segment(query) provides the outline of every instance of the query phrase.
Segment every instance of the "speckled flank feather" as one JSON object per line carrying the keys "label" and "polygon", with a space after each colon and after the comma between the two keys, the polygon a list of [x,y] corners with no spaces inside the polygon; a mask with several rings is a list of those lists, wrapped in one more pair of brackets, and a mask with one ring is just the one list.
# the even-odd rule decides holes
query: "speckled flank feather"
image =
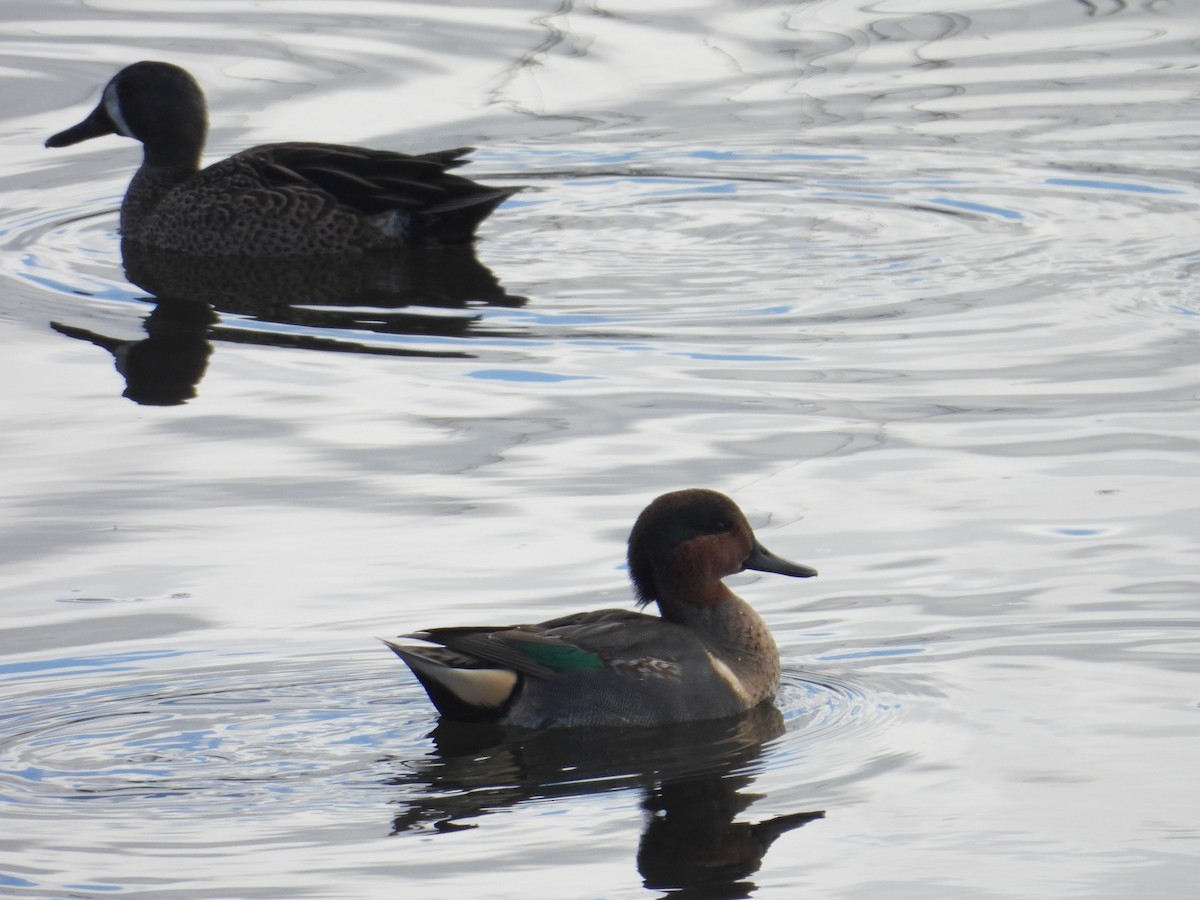
{"label": "speckled flank feather", "polygon": [[203,95],[188,72],[166,63],[141,62],[121,70],[107,86],[100,104],[84,122],[47,140],[47,146],[63,146],[106,134],[123,134],[143,141],[145,156],[126,193],[121,212],[122,240],[154,248],[199,255],[276,257],[470,243],[480,222],[519,188],[492,188],[448,172],[467,163],[468,147],[412,156],[398,153],[324,143],[276,143],[251,148],[201,170],[198,163],[207,127]]}

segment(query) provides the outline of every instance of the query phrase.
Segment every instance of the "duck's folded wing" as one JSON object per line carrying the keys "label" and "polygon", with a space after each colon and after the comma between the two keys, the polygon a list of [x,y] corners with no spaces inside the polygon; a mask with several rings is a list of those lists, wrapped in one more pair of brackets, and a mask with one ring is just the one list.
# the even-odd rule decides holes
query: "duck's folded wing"
{"label": "duck's folded wing", "polygon": [[425,210],[455,201],[462,204],[462,195],[471,196],[473,203],[488,202],[496,189],[480,188],[472,182],[447,174],[447,169],[462,165],[473,148],[461,148],[416,156],[331,144],[291,142],[261,145],[237,155],[243,163],[254,165],[266,186],[287,189],[310,187],[323,190],[349,206],[369,214],[396,209]]}
{"label": "duck's folded wing", "polygon": [[498,667],[535,678],[548,678],[558,673],[584,668],[598,668],[603,664],[593,653],[572,644],[532,630],[533,626],[504,628],[440,628],[419,632],[405,636],[436,644],[470,660],[475,667],[482,666]]}
{"label": "duck's folded wing", "polygon": [[625,610],[603,610],[566,616],[539,624],[494,628],[463,627],[430,629],[407,636],[439,645],[481,664],[499,667],[536,678],[548,678],[558,675],[602,669],[608,664],[609,659],[622,657],[628,648],[644,640],[644,629],[650,628],[656,631],[666,624],[659,618]]}

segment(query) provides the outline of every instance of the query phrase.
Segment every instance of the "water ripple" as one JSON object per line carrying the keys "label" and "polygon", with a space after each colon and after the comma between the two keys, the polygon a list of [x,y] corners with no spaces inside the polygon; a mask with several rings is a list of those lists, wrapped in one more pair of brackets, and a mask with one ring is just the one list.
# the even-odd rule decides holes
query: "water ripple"
{"label": "water ripple", "polygon": [[[104,814],[134,816],[168,796],[176,799],[156,815],[191,816],[213,809],[266,812],[260,804],[267,800],[302,805],[325,795],[331,784],[363,781],[383,746],[394,752],[419,745],[419,715],[394,704],[395,682],[382,674],[368,678],[344,662],[320,661],[321,677],[312,677],[315,658],[282,665],[262,662],[195,666],[168,671],[154,662],[169,658],[178,664],[178,654],[137,652],[47,661],[23,668],[79,672],[8,692],[0,742],[0,795],[5,803],[23,808],[23,815],[62,816],[77,802],[108,798]],[[9,671],[7,680],[21,685],[20,672]],[[94,687],[98,675],[105,684]]]}
{"label": "water ripple", "polygon": [[[1,587],[10,622],[0,677],[0,805],[9,823],[0,893],[379,897],[400,891],[481,897],[644,896],[633,861],[638,834],[667,811],[653,796],[668,774],[716,776],[714,799],[737,823],[826,809],[826,823],[783,838],[741,895],[887,894],[898,871],[912,895],[1169,895],[1196,880],[1194,799],[1197,619],[1195,483],[1198,315],[1195,57],[1200,21],[1180,3],[1007,1],[949,13],[916,3],[692,4],[427,4],[273,2],[185,4],[11,4],[0,222],[0,316],[8,368],[4,545],[17,564]],[[408,334],[377,304],[353,302],[357,326],[329,322],[333,303],[312,302],[288,325],[235,310],[195,322],[197,403],[167,410],[131,406],[114,371],[162,320],[123,277],[113,210],[138,160],[137,146],[117,138],[54,154],[40,144],[81,112],[111,72],[150,49],[194,70],[210,95],[213,159],[263,141],[319,138],[414,151],[475,143],[478,177],[530,188],[490,219],[477,251],[509,300],[416,317]],[[813,588],[757,583],[750,592],[786,651],[778,731],[734,737],[710,756],[643,736],[613,748],[546,739],[443,752],[426,698],[389,655],[343,639],[383,621],[482,621],[496,611],[546,619],[566,596],[606,604],[624,576],[610,569],[641,503],[680,482],[725,488],[755,513],[771,546],[821,568]],[[390,356],[343,353],[352,342]]]}

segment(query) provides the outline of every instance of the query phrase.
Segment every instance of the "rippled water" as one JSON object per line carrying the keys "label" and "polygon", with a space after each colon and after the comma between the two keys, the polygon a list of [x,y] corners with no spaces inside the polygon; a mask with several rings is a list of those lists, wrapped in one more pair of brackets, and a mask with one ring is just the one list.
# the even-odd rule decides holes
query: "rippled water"
{"label": "rippled water", "polygon": [[[0,163],[0,326],[4,349],[0,684],[0,894],[17,896],[272,897],[636,897],[707,878],[712,897],[1187,897],[1200,879],[1200,682],[1197,553],[1200,211],[1193,150],[1200,123],[1194,63],[1200,20],[1184,3],[995,0],[950,12],[926,2],[416,5],[378,2],[8,3],[0,33],[6,52]],[[166,58],[192,69],[209,93],[212,159],[262,141],[312,137],[413,151],[476,143],[475,175],[528,188],[487,222],[471,277],[435,302],[324,293],[326,272],[259,273],[270,302],[240,303],[244,272],[202,285],[218,311],[192,320],[125,280],[115,215],[138,150],[118,137],[52,152],[41,141],[82,117],[114,70],[138,58]],[[779,712],[729,730],[510,740],[440,730],[419,686],[374,637],[440,624],[521,620],[628,602],[622,544],[635,515],[656,493],[693,484],[732,493],[773,550],[821,569],[818,580],[730,579],[770,622],[785,660]],[[170,392],[147,391],[164,359],[178,371]]]}

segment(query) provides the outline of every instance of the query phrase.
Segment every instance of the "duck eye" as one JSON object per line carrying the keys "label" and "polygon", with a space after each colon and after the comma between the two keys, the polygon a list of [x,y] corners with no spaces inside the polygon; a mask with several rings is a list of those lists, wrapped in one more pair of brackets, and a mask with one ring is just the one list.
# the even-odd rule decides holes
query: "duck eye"
{"label": "duck eye", "polygon": [[730,525],[725,519],[715,519],[709,525],[709,531],[712,533],[722,533],[730,530]]}

